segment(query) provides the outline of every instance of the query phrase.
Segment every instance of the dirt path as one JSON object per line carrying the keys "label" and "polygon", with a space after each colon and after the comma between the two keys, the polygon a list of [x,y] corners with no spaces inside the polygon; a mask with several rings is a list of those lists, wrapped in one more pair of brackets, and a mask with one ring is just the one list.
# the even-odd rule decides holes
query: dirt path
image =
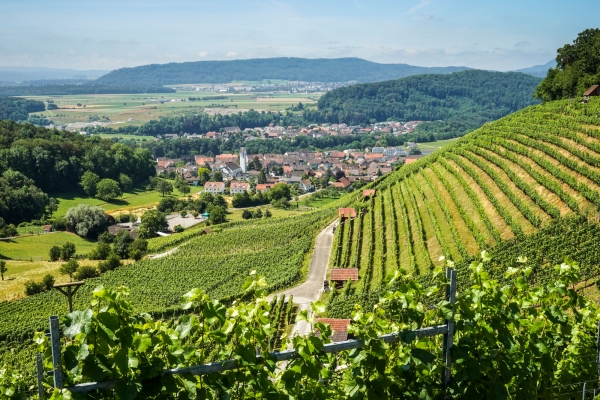
{"label": "dirt path", "polygon": [[150,256],[150,259],[156,259],[164,257],[170,255],[174,253],[178,250],[179,246],[165,252]]}

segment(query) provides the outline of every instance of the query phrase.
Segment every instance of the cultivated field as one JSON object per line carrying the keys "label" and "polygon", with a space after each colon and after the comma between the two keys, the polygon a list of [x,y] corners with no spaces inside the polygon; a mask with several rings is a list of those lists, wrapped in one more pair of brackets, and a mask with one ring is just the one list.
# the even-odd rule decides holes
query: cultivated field
{"label": "cultivated field", "polygon": [[[247,94],[213,93],[190,91],[178,91],[177,93],[155,94],[125,94],[54,96],[34,96],[26,98],[45,101],[52,100],[58,105],[59,109],[34,114],[45,116],[53,120],[55,124],[62,125],[77,123],[77,129],[84,130],[85,124],[95,120],[100,124],[114,128],[131,125],[140,125],[151,120],[157,120],[161,116],[173,116],[201,112],[208,108],[208,112],[212,114],[218,113],[222,114],[235,113],[252,109],[270,111],[281,111],[290,106],[301,102],[305,104],[314,104],[319,99],[319,94],[265,94],[261,93]],[[210,98],[224,95],[227,99],[211,99],[195,101],[188,101],[188,97],[203,98]]]}

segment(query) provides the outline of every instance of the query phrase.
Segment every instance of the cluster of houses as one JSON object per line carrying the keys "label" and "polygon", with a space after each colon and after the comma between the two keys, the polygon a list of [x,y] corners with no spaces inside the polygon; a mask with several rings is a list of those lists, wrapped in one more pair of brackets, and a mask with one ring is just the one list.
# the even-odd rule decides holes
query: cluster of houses
{"label": "cluster of houses", "polygon": [[249,167],[256,157],[264,169],[270,172],[267,176],[269,183],[256,185],[256,190],[266,192],[276,183],[297,184],[300,190],[307,192],[315,190],[310,178],[320,178],[329,173],[340,178],[331,185],[340,189],[346,189],[353,183],[361,180],[369,182],[392,171],[398,163],[412,163],[422,156],[409,156],[409,149],[418,147],[413,143],[409,143],[408,149],[401,147],[375,147],[365,151],[353,150],[314,152],[290,152],[283,154],[247,154],[245,147],[240,149],[239,154],[221,154],[216,156],[186,155],[176,159],[157,158],[156,175],[163,175],[173,171],[184,177],[191,186],[199,185],[198,168],[209,168],[212,174],[221,172],[224,182],[207,182],[204,190],[213,193],[225,193],[225,182],[229,182],[230,194],[242,193],[249,189],[249,181],[257,182],[260,171]]}
{"label": "cluster of houses", "polygon": [[[319,138],[327,136],[336,136],[368,134],[383,134],[402,135],[411,133],[423,121],[396,122],[388,121],[362,126],[357,125],[351,126],[344,123],[338,124],[312,124],[305,127],[298,127],[290,126],[286,127],[273,125],[272,123],[267,127],[247,128],[242,131],[239,127],[226,127],[220,132],[212,131],[205,134],[198,134],[184,133],[182,138],[191,139],[205,138],[226,140],[233,134],[241,134],[245,141],[249,141],[259,139],[274,139],[293,138],[297,136],[306,136],[314,138]],[[180,136],[176,134],[166,134],[164,135],[158,135],[157,138],[166,139],[179,138]]]}

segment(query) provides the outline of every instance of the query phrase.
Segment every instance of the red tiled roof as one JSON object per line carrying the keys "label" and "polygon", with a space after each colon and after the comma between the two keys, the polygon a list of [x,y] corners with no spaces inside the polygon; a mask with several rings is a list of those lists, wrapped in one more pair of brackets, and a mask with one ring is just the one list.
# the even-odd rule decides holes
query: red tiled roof
{"label": "red tiled roof", "polygon": [[348,326],[352,321],[349,319],[345,319],[323,318],[318,318],[317,321],[326,324],[330,326],[333,332],[331,339],[334,342],[338,342],[347,340],[348,336]]}
{"label": "red tiled roof", "polygon": [[225,183],[223,182],[206,182],[205,184],[205,188],[223,188],[225,185]]}
{"label": "red tiled roof", "polygon": [[334,268],[336,269],[331,269],[330,274],[330,281],[341,281],[345,282],[349,279],[354,281],[358,281],[358,268]]}
{"label": "red tiled roof", "polygon": [[339,208],[338,216],[342,216],[346,218],[355,218],[357,214],[356,215],[356,210],[353,208]]}
{"label": "red tiled roof", "polygon": [[363,195],[364,197],[373,196],[375,195],[375,189],[366,189],[364,190],[363,191]]}
{"label": "red tiled roof", "polygon": [[405,163],[407,165],[417,161],[419,159],[413,158],[406,158]]}

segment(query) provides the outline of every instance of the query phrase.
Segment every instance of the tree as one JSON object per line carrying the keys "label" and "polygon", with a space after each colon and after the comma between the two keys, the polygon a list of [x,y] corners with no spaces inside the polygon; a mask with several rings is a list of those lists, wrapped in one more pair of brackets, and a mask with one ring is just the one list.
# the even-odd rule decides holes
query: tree
{"label": "tree", "polygon": [[138,230],[138,237],[143,239],[147,239],[156,236],[156,232],[163,230],[168,228],[168,223],[166,218],[164,214],[157,210],[149,210],[142,215],[141,220],[141,224]]}
{"label": "tree", "polygon": [[57,211],[58,207],[58,206],[57,202],[55,198],[51,197],[49,200],[47,208],[47,212],[49,213],[50,217],[52,217],[53,213]]}
{"label": "tree", "polygon": [[43,286],[46,291],[51,290],[53,287],[55,282],[55,278],[51,275],[50,274],[46,274],[42,279],[41,284]]}
{"label": "tree", "polygon": [[92,249],[88,255],[88,258],[92,260],[104,260],[107,258],[111,251],[111,247],[109,243],[99,241],[97,245],[94,249]]}
{"label": "tree", "polygon": [[102,208],[85,204],[79,204],[78,206],[72,207],[67,211],[66,216],[67,225],[72,229],[80,236],[91,238],[95,238],[107,228],[108,224],[108,218]]}
{"label": "tree", "polygon": [[60,267],[59,272],[62,275],[68,275],[71,282],[73,279],[73,277],[79,267],[79,265],[77,261],[73,259],[71,259],[66,263],[65,263]]}
{"label": "tree", "polygon": [[130,177],[123,173],[122,172],[119,176],[119,180],[120,186],[123,191],[126,191],[132,188],[133,184],[133,183]]}
{"label": "tree", "polygon": [[222,172],[218,171],[216,171],[213,175],[213,181],[216,182],[223,182],[223,176]]}
{"label": "tree", "polygon": [[260,169],[260,171],[257,179],[257,183],[260,184],[264,184],[267,182],[266,175],[264,169]]}
{"label": "tree", "polygon": [[3,282],[4,280],[4,275],[8,270],[7,265],[6,267],[6,263],[4,260],[0,260],[0,275]]}
{"label": "tree", "polygon": [[290,186],[284,183],[279,183],[281,184],[276,184],[269,192],[269,196],[271,200],[279,200],[281,199],[290,200],[291,198]]}
{"label": "tree", "polygon": [[61,257],[63,261],[68,261],[74,256],[76,252],[76,248],[74,244],[70,242],[67,242],[62,246],[61,251]]}
{"label": "tree", "polygon": [[253,217],[254,218],[259,219],[263,217],[263,216],[262,212],[260,208],[259,208],[254,212]]}
{"label": "tree", "polygon": [[74,276],[77,281],[79,281],[90,278],[97,277],[99,274],[97,269],[92,266],[82,266],[77,269],[77,270]]}
{"label": "tree", "polygon": [[79,185],[83,188],[84,192],[90,196],[96,196],[96,185],[99,183],[100,179],[98,175],[90,171],[86,171],[83,175]]}
{"label": "tree", "polygon": [[98,267],[99,271],[102,273],[113,270],[121,266],[122,264],[120,259],[116,254],[112,253],[111,253],[104,262],[99,262]]}
{"label": "tree", "polygon": [[246,220],[254,218],[253,217],[253,215],[251,211],[247,209],[244,209],[242,213],[242,218]]}
{"label": "tree", "polygon": [[272,214],[270,210],[268,209],[267,209],[264,214],[264,218],[271,218],[272,216]]}
{"label": "tree", "polygon": [[191,189],[187,182],[185,184],[180,186],[177,188],[182,194],[187,195],[191,192]]}
{"label": "tree", "polygon": [[129,249],[130,245],[134,242],[134,240],[128,231],[124,230],[120,230],[115,237],[113,248],[115,253],[122,259],[127,259],[129,255]]}
{"label": "tree", "polygon": [[136,261],[140,260],[146,252],[147,250],[148,244],[147,240],[138,238],[130,245],[129,252],[129,257],[134,259]]}
{"label": "tree", "polygon": [[536,89],[535,96],[545,102],[561,99],[565,99],[583,95],[584,91],[594,84],[600,83],[600,29],[588,29],[578,34],[572,45],[568,44],[558,49],[556,58],[557,66],[549,70],[546,77]]}
{"label": "tree", "polygon": [[262,166],[258,156],[254,156],[254,157],[251,163],[250,164],[251,169],[253,169],[257,171],[260,171],[262,168]]}
{"label": "tree", "polygon": [[49,253],[49,258],[51,262],[55,262],[59,260],[61,256],[61,251],[60,247],[55,245],[56,246],[51,247]]}
{"label": "tree", "polygon": [[222,207],[215,205],[210,205],[208,209],[209,215],[209,221],[213,224],[219,224],[225,222],[226,222],[226,215],[225,211]]}
{"label": "tree", "polygon": [[163,179],[159,179],[156,185],[156,190],[161,193],[161,194],[164,198],[165,194],[169,194],[172,193],[173,189],[173,185],[169,182]]}
{"label": "tree", "polygon": [[122,196],[121,190],[119,186],[119,183],[112,179],[106,178],[100,181],[96,186],[96,197],[106,201],[110,201],[117,198]]}

